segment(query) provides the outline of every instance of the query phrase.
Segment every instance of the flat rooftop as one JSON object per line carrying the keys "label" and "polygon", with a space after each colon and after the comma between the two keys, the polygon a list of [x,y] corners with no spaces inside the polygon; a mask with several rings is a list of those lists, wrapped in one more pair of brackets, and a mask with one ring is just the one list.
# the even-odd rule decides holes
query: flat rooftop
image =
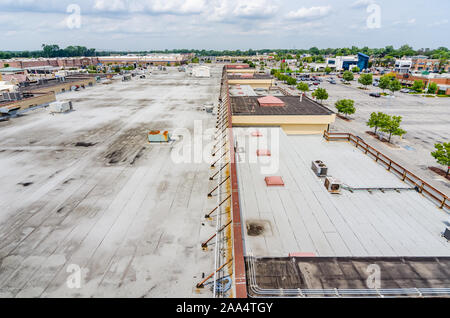
{"label": "flat rooftop", "polygon": [[[202,274],[214,270],[214,251],[202,251],[200,243],[213,233],[215,224],[205,223],[204,215],[217,205],[217,200],[208,200],[206,195],[218,181],[209,181],[211,170],[209,162],[191,163],[175,163],[172,159],[172,151],[177,144],[148,144],[147,135],[150,130],[166,130],[173,132],[180,127],[194,132],[194,120],[200,121],[205,129],[215,127],[215,117],[201,109],[204,104],[218,102],[222,67],[212,66],[212,78],[191,78],[174,68],[168,68],[167,74],[132,80],[127,82],[115,81],[110,85],[96,85],[80,91],[57,95],[59,101],[71,100],[75,111],[52,115],[44,108],[28,112],[23,116],[0,123],[2,134],[0,141],[0,194],[0,297],[209,297],[213,294],[208,287],[198,293],[194,286],[202,280]],[[81,289],[70,289],[67,284],[71,263],[82,270]]]}
{"label": "flat rooftop", "polygon": [[77,78],[69,77],[65,77],[65,81],[60,81],[57,79],[48,79],[47,82],[42,83],[34,82],[30,82],[28,86],[20,86],[19,89],[21,92],[25,92],[42,89],[45,88],[50,88],[59,85],[61,85],[69,83],[73,83],[87,79],[94,79],[90,76],[87,76],[83,77],[75,77]]}
{"label": "flat rooftop", "polygon": [[278,98],[282,100],[285,104],[285,106],[279,107],[261,107],[258,102],[258,97],[247,96],[241,97],[234,96],[236,97],[231,97],[231,104],[232,114],[235,116],[259,116],[257,115],[286,116],[319,115],[330,115],[334,113],[327,108],[308,98],[304,98],[300,103],[300,98],[295,96],[279,96]]}
{"label": "flat rooftop", "polygon": [[[238,144],[238,174],[242,216],[243,220],[245,252],[247,256],[264,257],[286,257],[295,253],[304,253],[322,257],[359,257],[450,256],[450,245],[441,235],[445,228],[450,226],[448,213],[440,209],[432,202],[415,191],[366,155],[360,150],[345,142],[327,142],[320,136],[287,136],[280,128],[233,128],[234,134]],[[397,188],[399,191],[349,191],[343,189],[341,194],[330,194],[324,186],[324,179],[317,177],[311,168],[311,163],[316,160],[321,160],[329,167],[328,174],[338,179],[345,185],[352,188]],[[266,187],[265,176],[282,176],[285,187]],[[270,149],[272,157],[260,157],[247,160],[259,149]],[[259,130],[263,136],[258,138],[251,136],[251,131]]]}
{"label": "flat rooftop", "polygon": [[[334,257],[299,257],[295,258],[261,258],[257,259],[247,258],[247,266],[251,268],[253,274],[247,276],[250,296],[261,296],[263,289],[265,296],[324,297],[334,297],[338,296],[351,297],[366,297],[383,295],[400,297],[405,296],[414,297],[430,296],[435,297],[444,295],[448,296],[448,289],[450,285],[450,257],[436,258],[402,257],[397,258],[385,257],[348,257],[344,258]],[[368,283],[376,265],[380,272],[378,290],[369,287]]]}
{"label": "flat rooftop", "polygon": [[236,84],[238,85],[229,85],[230,90],[230,96],[233,97],[255,96],[261,97],[269,95],[274,96],[284,96],[284,95],[281,91],[276,88],[267,89],[263,88],[253,88],[252,86],[248,85],[242,85]]}

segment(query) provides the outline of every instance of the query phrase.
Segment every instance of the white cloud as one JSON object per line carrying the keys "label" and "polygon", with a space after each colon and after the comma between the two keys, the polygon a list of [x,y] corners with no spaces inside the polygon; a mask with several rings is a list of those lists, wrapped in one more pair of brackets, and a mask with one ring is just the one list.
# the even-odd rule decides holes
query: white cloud
{"label": "white cloud", "polygon": [[432,23],[427,26],[439,26],[444,25],[449,23],[449,20],[447,19],[442,19],[444,20],[440,20]]}
{"label": "white cloud", "polygon": [[416,24],[416,20],[415,18],[411,18],[407,20],[401,20],[393,22],[393,25],[412,25]]}
{"label": "white cloud", "polygon": [[331,12],[332,7],[330,6],[316,6],[318,7],[313,7],[307,8],[303,7],[296,11],[291,11],[287,14],[287,18],[291,19],[306,20],[312,20],[325,17],[326,16]]}
{"label": "white cloud", "polygon": [[276,5],[274,5],[267,1],[254,0],[252,1],[247,1],[243,2],[239,1],[236,7],[233,11],[233,15],[237,17],[243,17],[256,18],[260,17],[262,18],[272,16],[277,12],[278,8]]}
{"label": "white cloud", "polygon": [[353,2],[350,7],[356,9],[366,8],[368,6],[376,2],[373,0],[358,0],[354,2]]}
{"label": "white cloud", "polygon": [[244,19],[258,19],[273,17],[279,8],[273,0],[249,0],[245,1],[237,0],[209,0],[208,5],[209,9],[204,13],[208,21],[225,21],[235,21],[239,18]]}
{"label": "white cloud", "polygon": [[206,0],[173,0],[169,1],[161,0],[95,0],[94,9],[98,12],[133,13],[167,14],[181,15],[188,14],[198,14],[204,12],[206,8]]}

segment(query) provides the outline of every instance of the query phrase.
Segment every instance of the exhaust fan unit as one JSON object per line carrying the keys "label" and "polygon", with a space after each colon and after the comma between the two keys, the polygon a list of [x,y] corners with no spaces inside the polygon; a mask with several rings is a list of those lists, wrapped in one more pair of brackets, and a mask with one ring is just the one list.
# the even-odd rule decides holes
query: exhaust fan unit
{"label": "exhaust fan unit", "polygon": [[328,171],[328,167],[321,161],[319,160],[317,160],[312,162],[312,169],[316,175],[320,177],[324,177],[327,176]]}
{"label": "exhaust fan unit", "polygon": [[324,185],[328,191],[329,192],[333,194],[337,194],[341,193],[342,183],[338,180],[331,177],[326,177]]}

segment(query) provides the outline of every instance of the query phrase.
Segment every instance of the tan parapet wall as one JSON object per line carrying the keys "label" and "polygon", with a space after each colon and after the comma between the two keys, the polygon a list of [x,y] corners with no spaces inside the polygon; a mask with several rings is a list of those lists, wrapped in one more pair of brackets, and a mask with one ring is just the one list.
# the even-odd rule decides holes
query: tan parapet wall
{"label": "tan parapet wall", "polygon": [[229,85],[238,85],[236,84],[243,85],[248,85],[252,87],[253,88],[260,88],[269,89],[274,84],[274,80],[270,79],[231,79],[227,81]]}
{"label": "tan parapet wall", "polygon": [[249,68],[243,69],[237,68],[239,69],[227,69],[227,73],[229,74],[238,73],[252,73],[252,74],[257,72],[257,70],[253,68]]}
{"label": "tan parapet wall", "polygon": [[289,135],[303,135],[307,134],[308,135],[315,134],[322,135],[324,131],[328,130],[328,124],[299,124],[297,125],[281,125],[281,127],[286,134]]}
{"label": "tan parapet wall", "polygon": [[31,92],[42,93],[51,92],[55,92],[53,93],[58,94],[66,91],[70,91],[71,87],[76,85],[80,86],[84,85],[86,87],[94,85],[96,81],[95,78],[87,78],[85,79],[81,79],[77,81],[70,82],[66,82],[66,83],[62,82],[59,84],[54,85],[47,87],[32,89]]}
{"label": "tan parapet wall", "polygon": [[13,107],[20,107],[20,110],[24,110],[33,107],[51,103],[52,102],[56,101],[55,93],[51,92],[47,92],[49,93],[41,94],[32,97],[23,99],[18,101],[14,101],[10,103],[1,106],[4,107],[10,108]]}
{"label": "tan parapet wall", "polygon": [[287,135],[298,134],[323,134],[323,131],[328,130],[328,125],[334,123],[336,118],[335,113],[330,115],[324,115],[316,116],[312,115],[298,116],[233,116],[232,118],[233,126],[270,126],[281,127]]}

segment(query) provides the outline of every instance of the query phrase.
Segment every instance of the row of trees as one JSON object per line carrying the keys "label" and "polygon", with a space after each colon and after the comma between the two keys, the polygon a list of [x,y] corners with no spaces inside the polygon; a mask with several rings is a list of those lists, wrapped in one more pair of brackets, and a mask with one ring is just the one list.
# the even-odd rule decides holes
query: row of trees
{"label": "row of trees", "polygon": [[28,51],[12,52],[8,51],[4,52],[0,51],[0,59],[19,58],[19,57],[28,58],[33,58],[44,57],[48,58],[59,57],[78,57],[85,56],[89,57],[103,55],[110,55],[103,52],[98,52],[94,49],[89,49],[83,46],[69,46],[62,50],[58,45],[52,45],[42,44],[42,50],[38,51]]}
{"label": "row of trees", "polygon": [[271,73],[273,75],[279,80],[285,82],[289,85],[294,85],[297,83],[296,79],[292,77],[282,73],[280,71],[276,70],[272,70]]}
{"label": "row of trees", "polygon": [[[424,82],[421,80],[415,80],[411,88],[413,90],[418,93],[421,93],[426,88]],[[435,94],[436,93],[438,89],[438,85],[434,82],[430,82],[428,85],[427,93],[431,94]]]}
{"label": "row of trees", "polygon": [[376,58],[376,64],[393,63],[394,59],[404,56],[424,55],[430,58],[439,59],[450,59],[450,52],[448,48],[444,47],[440,47],[436,49],[424,48],[415,50],[410,46],[406,44],[397,49],[392,46],[387,46],[384,48],[373,48],[352,46],[351,48],[331,48],[321,49],[314,47],[307,49],[267,49],[255,50],[251,49],[247,50],[207,50],[185,49],[163,50],[135,51],[102,51],[96,52],[95,49],[87,49],[82,46],[70,46],[65,49],[60,49],[58,45],[52,44],[51,45],[43,44],[42,50],[28,51],[0,51],[0,59],[19,57],[56,57],[79,56],[103,56],[113,54],[137,54],[160,53],[194,53],[199,56],[254,56],[258,54],[270,53],[275,52],[277,55],[277,59],[299,58],[302,54],[310,54],[311,56],[307,62],[322,62],[324,55],[335,56],[354,55],[360,52]]}

